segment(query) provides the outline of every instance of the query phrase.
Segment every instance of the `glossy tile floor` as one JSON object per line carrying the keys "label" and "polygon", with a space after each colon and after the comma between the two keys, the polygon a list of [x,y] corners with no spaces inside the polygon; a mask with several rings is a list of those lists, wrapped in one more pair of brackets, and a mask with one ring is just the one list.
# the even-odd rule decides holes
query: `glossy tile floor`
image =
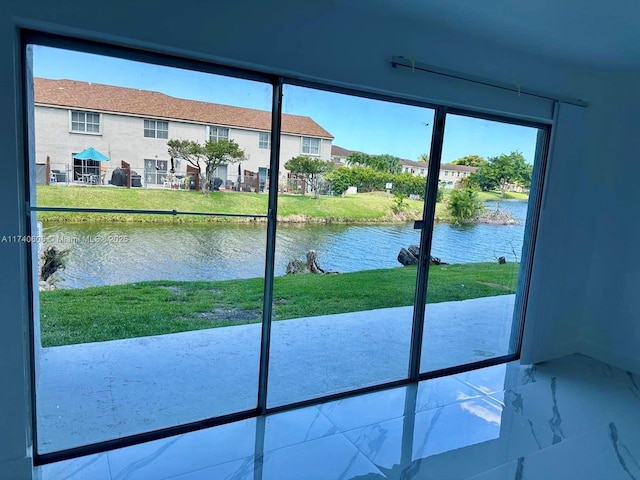
{"label": "glossy tile floor", "polygon": [[574,355],[535,366],[525,367],[512,363],[422,382],[417,386],[398,388],[191,433],[40,468],[38,472],[43,480],[207,479],[220,480],[381,480],[462,479],[485,480],[508,479],[524,480],[533,479],[629,480],[640,479],[640,377],[611,367],[584,356]]}

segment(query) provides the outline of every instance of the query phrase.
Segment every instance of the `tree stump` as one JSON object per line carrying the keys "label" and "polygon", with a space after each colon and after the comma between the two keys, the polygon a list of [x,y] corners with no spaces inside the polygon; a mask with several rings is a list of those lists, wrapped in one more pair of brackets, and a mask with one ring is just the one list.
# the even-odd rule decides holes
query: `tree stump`
{"label": "tree stump", "polygon": [[326,271],[319,267],[318,262],[317,253],[315,250],[311,250],[306,253],[307,262],[306,267],[311,273],[320,274],[324,274]]}
{"label": "tree stump", "polygon": [[306,273],[307,269],[305,264],[302,260],[298,259],[294,259],[294,260],[288,263],[286,270],[286,274],[295,274]]}
{"label": "tree stump", "polygon": [[306,255],[307,261],[306,265],[302,260],[296,259],[292,261],[287,265],[286,274],[299,274],[303,273],[326,274],[337,274],[337,271],[327,271],[321,268],[318,264],[317,252],[315,250],[310,250]]}

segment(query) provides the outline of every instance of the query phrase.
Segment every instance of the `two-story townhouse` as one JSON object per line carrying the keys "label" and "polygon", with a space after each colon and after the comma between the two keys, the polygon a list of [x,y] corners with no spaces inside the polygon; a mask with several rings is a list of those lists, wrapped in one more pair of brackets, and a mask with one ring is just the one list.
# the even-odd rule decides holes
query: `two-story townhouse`
{"label": "two-story townhouse", "polygon": [[428,170],[428,163],[421,161],[417,161],[402,159],[399,162],[402,169],[402,173],[409,173],[415,176],[419,176],[426,177]]}
{"label": "two-story townhouse", "polygon": [[457,165],[449,163],[445,163],[440,165],[439,178],[439,182],[447,188],[454,188],[459,185],[460,181],[477,171],[477,167],[461,165]]}
{"label": "two-story townhouse", "polygon": [[[455,188],[463,178],[465,178],[477,171],[477,167],[458,165],[448,163],[444,163],[440,165],[439,178],[439,182],[447,188]],[[428,171],[428,165],[426,162],[401,159],[400,163],[403,173],[409,173],[415,176],[427,177]]]}
{"label": "two-story townhouse", "polygon": [[[44,163],[49,156],[51,169],[66,172],[69,181],[76,181],[82,171],[106,169],[106,179],[110,179],[110,173],[124,161],[140,174],[144,186],[162,186],[171,167],[167,144],[168,139],[194,140],[202,143],[210,139],[233,139],[244,151],[246,156],[236,165],[220,167],[216,175],[226,181],[236,181],[239,173],[251,172],[260,177],[260,186],[264,187],[268,175],[271,144],[271,112],[267,111],[177,98],[158,92],[69,80],[55,80],[36,78],[34,82],[35,98],[35,142],[37,163]],[[333,136],[309,117],[283,113],[279,176],[286,180],[287,172],[283,164],[289,159],[298,155],[316,156],[326,160],[330,159]],[[89,160],[74,160],[74,155],[90,146],[110,157],[110,161],[100,163]],[[177,175],[186,175],[187,162],[176,158],[173,165]]]}

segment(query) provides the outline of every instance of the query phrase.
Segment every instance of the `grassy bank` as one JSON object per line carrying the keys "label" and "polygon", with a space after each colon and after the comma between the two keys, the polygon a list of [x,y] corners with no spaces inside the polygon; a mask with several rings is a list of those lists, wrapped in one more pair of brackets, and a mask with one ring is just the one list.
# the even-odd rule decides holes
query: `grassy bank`
{"label": "grassy bank", "polygon": [[[138,189],[83,187],[39,186],[37,190],[37,206],[129,209],[172,210],[187,212],[206,212],[265,215],[268,208],[266,194],[230,192],[214,192],[206,196],[196,191],[181,191],[158,189]],[[316,200],[312,196],[284,195],[279,196],[278,215],[279,220],[286,222],[354,223],[403,221],[420,218],[422,214],[422,201],[405,200],[406,206],[400,215],[394,213],[394,202],[392,196],[377,192],[369,194],[359,194],[342,197],[322,197]],[[45,221],[85,222],[168,222],[253,221],[253,218],[241,219],[230,217],[186,216],[122,214],[105,214],[40,212],[38,218]]]}
{"label": "grassy bank", "polygon": [[[37,190],[37,206],[161,210],[202,213],[207,212],[256,215],[266,215],[268,207],[266,194],[230,192],[213,192],[207,196],[195,191],[180,191],[160,189],[138,189],[83,187],[39,186]],[[311,196],[279,195],[278,218],[281,222],[354,223],[375,223],[411,221],[422,217],[423,202],[405,199],[403,208],[398,211],[393,196],[388,196],[383,192],[374,192],[336,197],[323,196],[317,200]],[[189,215],[118,214],[39,212],[38,219],[45,221],[72,222],[135,222],[156,223],[209,222],[240,222],[263,221],[258,217],[225,217]],[[451,190],[444,190],[443,201],[436,205],[436,220],[446,222],[453,221],[445,202]],[[502,200],[499,192],[478,192],[480,200]],[[505,200],[527,200],[527,194],[505,192]]]}
{"label": "grassy bank", "polygon": [[[161,281],[79,289],[40,292],[40,316],[43,347],[110,340],[162,334],[257,322],[261,321],[263,279],[249,279],[211,282],[185,282]],[[409,305],[413,303],[416,267],[400,267],[334,275],[307,275],[276,277],[274,289],[274,319],[278,320]],[[519,265],[514,263],[503,265],[491,263],[431,266],[428,302],[434,303],[514,293]]]}
{"label": "grassy bank", "polygon": [[528,201],[528,193],[509,192],[505,192],[504,197],[502,197],[500,192],[491,191],[489,192],[478,192],[478,196],[481,201],[486,201],[497,200],[495,201],[504,200],[511,200]]}

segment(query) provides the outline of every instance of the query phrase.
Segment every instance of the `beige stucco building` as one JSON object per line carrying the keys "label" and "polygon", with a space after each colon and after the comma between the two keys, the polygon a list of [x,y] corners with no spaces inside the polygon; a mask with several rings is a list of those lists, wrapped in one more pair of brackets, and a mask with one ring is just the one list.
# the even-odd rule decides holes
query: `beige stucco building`
{"label": "beige stucco building", "polygon": [[[452,163],[444,163],[440,165],[439,176],[439,182],[447,188],[455,188],[463,178],[465,178],[469,176],[477,170],[477,167],[451,164]],[[400,163],[403,173],[408,173],[417,176],[427,177],[428,171],[428,166],[427,162],[407,160],[401,160]]]}
{"label": "beige stucco building", "polygon": [[[242,161],[219,168],[217,174],[228,189],[237,182],[239,172],[244,176],[253,173],[259,180],[259,188],[264,189],[267,180],[271,143],[271,112],[176,98],[157,92],[67,80],[53,80],[37,78],[35,82],[35,126],[36,162],[44,165],[48,156],[51,170],[62,172],[53,177],[66,182],[82,181],[84,174],[103,174],[98,183],[108,184],[113,172],[124,160],[140,175],[142,187],[166,186],[168,172],[172,167],[167,145],[168,139],[193,140],[202,143],[210,139],[228,139],[236,141],[246,154]],[[314,156],[327,160],[331,158],[332,135],[309,117],[283,114],[279,179],[285,183],[288,173],[283,165],[289,159],[298,155]],[[76,160],[73,156],[91,146],[111,159],[104,162]],[[186,176],[187,161],[174,159],[175,176]]]}

